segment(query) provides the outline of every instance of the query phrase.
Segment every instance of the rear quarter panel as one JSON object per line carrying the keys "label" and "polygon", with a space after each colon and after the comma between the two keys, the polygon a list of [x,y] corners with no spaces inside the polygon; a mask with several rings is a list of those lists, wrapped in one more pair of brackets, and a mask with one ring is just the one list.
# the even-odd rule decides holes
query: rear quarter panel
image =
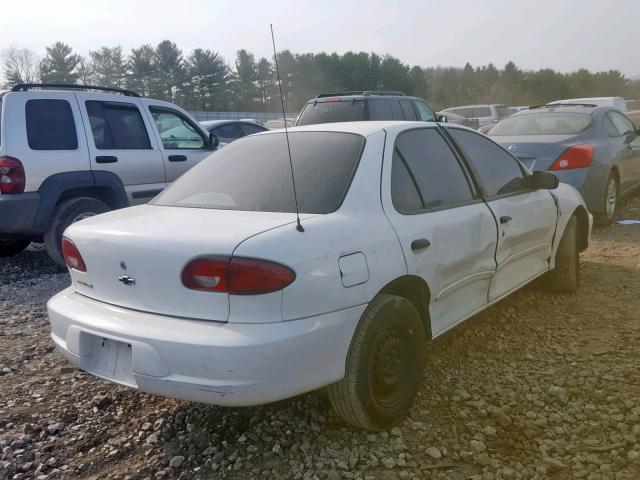
{"label": "rear quarter panel", "polygon": [[[294,225],[286,225],[247,239],[236,248],[234,255],[263,258],[287,265],[296,272],[296,280],[280,293],[282,318],[287,321],[340,310],[367,303],[391,280],[406,274],[406,264],[396,235],[382,209],[380,197],[380,183],[385,133],[379,132],[368,137],[360,163],[344,202],[337,212],[321,215],[302,221],[305,231],[301,233],[296,230]],[[229,322],[254,321],[249,314],[267,301],[269,310],[280,307],[276,294],[258,296],[232,296]],[[348,287],[343,286],[339,264],[340,257],[361,252],[364,256],[367,281]]]}

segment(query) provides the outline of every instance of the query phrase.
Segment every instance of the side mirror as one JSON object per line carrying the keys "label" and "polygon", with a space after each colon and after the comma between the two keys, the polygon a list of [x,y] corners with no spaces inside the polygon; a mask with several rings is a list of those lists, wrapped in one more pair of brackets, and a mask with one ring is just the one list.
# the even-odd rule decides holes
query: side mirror
{"label": "side mirror", "polygon": [[439,115],[437,119],[438,122],[443,123],[448,123],[448,117],[445,115]]}
{"label": "side mirror", "polygon": [[534,171],[530,177],[531,187],[536,190],[541,189],[549,189],[549,190],[557,188],[559,184],[559,180],[557,176],[551,172],[545,171]]}
{"label": "side mirror", "polygon": [[215,133],[211,132],[210,131],[209,138],[209,147],[212,151],[213,150],[217,149],[219,145],[219,139]]}

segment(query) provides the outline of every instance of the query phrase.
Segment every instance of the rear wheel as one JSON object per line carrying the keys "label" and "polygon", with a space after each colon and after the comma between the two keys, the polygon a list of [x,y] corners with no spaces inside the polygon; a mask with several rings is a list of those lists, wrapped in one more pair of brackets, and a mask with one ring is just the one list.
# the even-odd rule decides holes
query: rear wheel
{"label": "rear wheel", "polygon": [[62,201],[56,207],[52,215],[49,226],[44,235],[44,240],[45,248],[50,257],[60,266],[64,266],[64,261],[61,248],[62,237],[65,229],[72,224],[83,219],[103,213],[110,210],[109,206],[103,202],[95,198],[89,197],[77,197]]}
{"label": "rear wheel", "polygon": [[371,302],[360,321],[351,344],[347,358],[345,378],[328,388],[329,398],[336,413],[345,421],[357,427],[372,430],[381,430],[388,429],[402,420],[407,414],[414,400],[420,385],[424,368],[426,341],[422,319],[412,303],[401,297],[390,295],[379,295]]}
{"label": "rear wheel", "polygon": [[579,259],[577,219],[575,215],[570,218],[557,249],[554,269],[548,273],[548,284],[550,291],[558,293],[573,292],[577,291],[580,282]]}
{"label": "rear wheel", "polygon": [[6,238],[0,237],[0,257],[7,257],[15,255],[21,252],[29,246],[31,242],[29,239],[11,238]]}
{"label": "rear wheel", "polygon": [[618,188],[618,182],[615,175],[612,171],[608,177],[602,199],[601,210],[603,212],[594,215],[596,223],[600,226],[606,226],[612,223],[616,211],[619,193]]}

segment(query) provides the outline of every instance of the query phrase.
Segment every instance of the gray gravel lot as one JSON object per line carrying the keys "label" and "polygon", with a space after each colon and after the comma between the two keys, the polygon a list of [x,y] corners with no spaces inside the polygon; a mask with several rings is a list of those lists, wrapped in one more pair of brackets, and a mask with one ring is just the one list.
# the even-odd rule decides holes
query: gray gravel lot
{"label": "gray gravel lot", "polygon": [[[553,295],[531,286],[494,306],[429,345],[424,383],[409,418],[390,432],[372,433],[355,430],[342,424],[331,411],[322,391],[258,408],[224,408],[182,402],[143,394],[104,382],[71,367],[52,349],[44,304],[50,295],[68,285],[68,274],[51,263],[42,249],[33,247],[19,256],[0,260],[0,479],[96,478],[131,479],[177,478],[188,479],[414,479],[640,479],[640,380],[637,375],[640,356],[640,226],[615,226],[595,231],[593,245],[582,257],[582,288],[577,294]],[[633,198],[620,215],[640,219],[640,198]]]}

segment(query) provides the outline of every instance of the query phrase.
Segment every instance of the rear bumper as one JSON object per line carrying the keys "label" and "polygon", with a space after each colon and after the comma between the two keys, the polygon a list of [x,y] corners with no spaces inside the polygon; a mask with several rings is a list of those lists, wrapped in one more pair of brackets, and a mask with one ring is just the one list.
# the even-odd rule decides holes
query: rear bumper
{"label": "rear bumper", "polygon": [[33,192],[29,193],[0,195],[0,235],[4,234],[19,235],[33,235],[43,233],[35,230],[35,220],[40,204],[41,198],[39,192]]}
{"label": "rear bumper", "polygon": [[[362,305],[337,312],[293,321],[261,324],[234,324],[191,320],[124,309],[90,299],[74,292],[69,288],[52,298],[47,304],[52,331],[52,338],[60,352],[72,363],[86,371],[111,381],[151,393],[188,400],[230,406],[256,405],[284,399],[334,383],[343,377],[348,349],[357,324],[366,306]],[[107,374],[98,365],[98,342],[103,339],[130,345],[128,372]]]}

